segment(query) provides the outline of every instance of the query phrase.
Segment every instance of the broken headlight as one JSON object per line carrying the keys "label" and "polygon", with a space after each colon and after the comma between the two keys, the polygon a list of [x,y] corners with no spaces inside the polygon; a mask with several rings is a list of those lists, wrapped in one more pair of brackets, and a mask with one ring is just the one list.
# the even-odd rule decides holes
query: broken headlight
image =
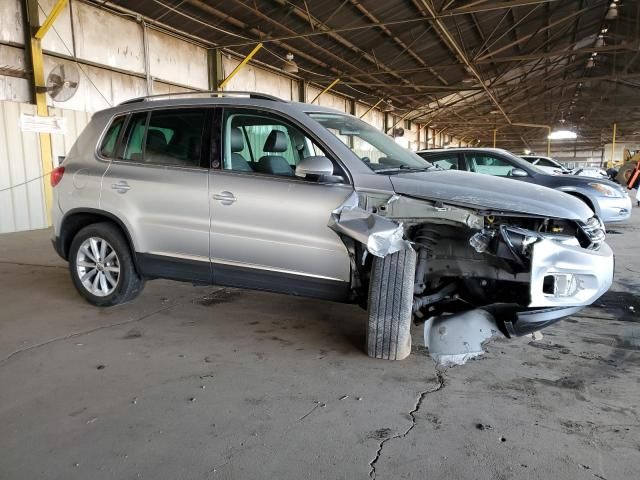
{"label": "broken headlight", "polygon": [[597,247],[597,245],[605,240],[606,234],[606,230],[604,224],[597,216],[593,216],[586,222],[580,224],[578,240],[579,239],[581,245],[586,248],[592,248]]}

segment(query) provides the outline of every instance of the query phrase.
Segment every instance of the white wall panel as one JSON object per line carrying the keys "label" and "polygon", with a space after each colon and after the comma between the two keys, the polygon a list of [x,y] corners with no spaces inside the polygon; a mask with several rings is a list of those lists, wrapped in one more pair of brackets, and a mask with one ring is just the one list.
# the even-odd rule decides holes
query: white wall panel
{"label": "white wall panel", "polygon": [[149,58],[151,76],[155,78],[201,89],[208,89],[207,53],[206,49],[148,28]]}
{"label": "white wall panel", "polygon": [[[292,97],[292,80],[288,77],[263,69],[251,65],[247,65],[236,74],[230,81],[225,90],[252,91],[269,94],[285,100],[297,99],[298,97]],[[223,56],[222,61],[224,77],[228,76],[241,61],[232,57]]]}
{"label": "white wall panel", "polygon": [[54,167],[58,165],[58,157],[67,155],[73,144],[84,128],[89,122],[91,118],[91,114],[82,111],[78,111],[56,108],[50,108],[50,116],[60,116],[64,118],[66,123],[66,131],[64,135],[51,135],[52,141],[52,148]]}
{"label": "white wall panel", "polygon": [[[73,55],[73,38],[71,24],[70,1],[62,11],[51,28],[42,41],[42,49],[67,55]],[[40,24],[43,23],[55,4],[57,0],[39,0],[38,2],[40,7],[38,12]]]}
{"label": "white wall panel", "polygon": [[[372,110],[363,117],[362,120],[372,125],[381,130],[383,130],[384,124],[384,113],[374,108],[374,110]],[[370,106],[358,103],[356,105],[356,116],[359,117],[363,115],[370,107]]]}
{"label": "white wall panel", "polygon": [[142,28],[136,22],[124,19],[120,17],[79,2],[75,2],[73,8],[73,21],[77,53],[77,57],[109,66],[140,73],[144,73],[144,52]]}
{"label": "white wall panel", "polygon": [[[0,233],[45,228],[46,222],[44,199],[43,182],[49,180],[48,176],[43,178],[39,148],[39,139],[36,133],[22,131],[20,125],[21,114],[35,115],[36,109],[34,105],[0,100]],[[54,165],[57,166],[57,156],[66,156],[77,138],[90,119],[90,114],[85,112],[51,108],[50,114],[64,117],[66,121],[66,134],[55,134],[51,135]]]}
{"label": "white wall panel", "polygon": [[0,41],[16,42],[21,44],[24,43],[23,22],[21,6],[21,0],[0,0]]}
{"label": "white wall panel", "polygon": [[35,106],[22,103],[10,102],[0,102],[0,167],[0,233],[41,228],[46,227],[46,220],[44,208],[44,198],[38,138],[37,133],[21,132],[20,123],[20,117],[22,113],[35,114]]}

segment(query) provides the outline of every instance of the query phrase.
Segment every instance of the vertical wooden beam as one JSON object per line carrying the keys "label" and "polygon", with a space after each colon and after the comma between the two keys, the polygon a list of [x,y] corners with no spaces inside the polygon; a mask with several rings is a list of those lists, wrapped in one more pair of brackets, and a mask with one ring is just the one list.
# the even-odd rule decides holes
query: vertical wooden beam
{"label": "vertical wooden beam", "polygon": [[613,166],[615,151],[616,137],[617,123],[613,123],[613,134],[612,143],[611,162]]}
{"label": "vertical wooden beam", "polygon": [[217,49],[208,49],[207,54],[208,78],[208,84],[209,90],[213,91],[218,89],[218,85],[223,81],[224,75],[222,63],[222,55],[221,50],[216,48]]}

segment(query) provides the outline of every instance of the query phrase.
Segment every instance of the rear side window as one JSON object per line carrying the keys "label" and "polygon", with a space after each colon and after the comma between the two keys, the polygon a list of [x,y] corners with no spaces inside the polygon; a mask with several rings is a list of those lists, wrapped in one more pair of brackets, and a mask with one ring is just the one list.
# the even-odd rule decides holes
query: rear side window
{"label": "rear side window", "polygon": [[193,167],[200,166],[203,136],[205,125],[206,109],[171,109],[136,113],[131,115],[124,134],[118,158],[122,160],[141,163]]}
{"label": "rear side window", "polygon": [[99,151],[102,156],[106,158],[113,158],[115,151],[119,135],[124,125],[127,116],[119,116],[121,117],[116,117],[109,127],[102,141]]}

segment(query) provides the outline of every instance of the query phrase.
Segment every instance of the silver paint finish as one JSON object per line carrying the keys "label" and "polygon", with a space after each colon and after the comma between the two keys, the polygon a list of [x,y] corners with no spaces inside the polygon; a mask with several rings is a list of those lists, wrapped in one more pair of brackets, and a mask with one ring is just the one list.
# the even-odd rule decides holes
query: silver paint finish
{"label": "silver paint finish", "polygon": [[[265,175],[212,170],[210,175],[211,193],[211,251],[214,279],[216,275],[215,262],[267,269],[277,269],[300,274],[345,281],[350,280],[350,264],[347,249],[336,233],[326,226],[332,211],[354,191],[352,186],[344,185],[312,183],[292,177],[280,177]],[[225,192],[237,199],[230,203]]]}
{"label": "silver paint finish", "polygon": [[102,190],[99,208],[116,216],[127,226],[137,252],[145,253],[154,252],[161,255],[176,256],[186,255],[207,260],[209,256],[209,216],[208,193],[208,173],[206,169],[149,165],[124,162],[111,162],[102,182]]}
{"label": "silver paint finish", "polygon": [[[605,243],[600,243],[598,250],[589,250],[567,242],[561,242],[556,240],[543,238],[534,244],[531,265],[530,297],[531,301],[528,307],[544,307],[585,306],[590,305],[609,289],[613,280],[614,259],[612,249]],[[547,294],[543,292],[544,277],[548,275],[574,275],[578,288],[574,295],[564,297]]]}

